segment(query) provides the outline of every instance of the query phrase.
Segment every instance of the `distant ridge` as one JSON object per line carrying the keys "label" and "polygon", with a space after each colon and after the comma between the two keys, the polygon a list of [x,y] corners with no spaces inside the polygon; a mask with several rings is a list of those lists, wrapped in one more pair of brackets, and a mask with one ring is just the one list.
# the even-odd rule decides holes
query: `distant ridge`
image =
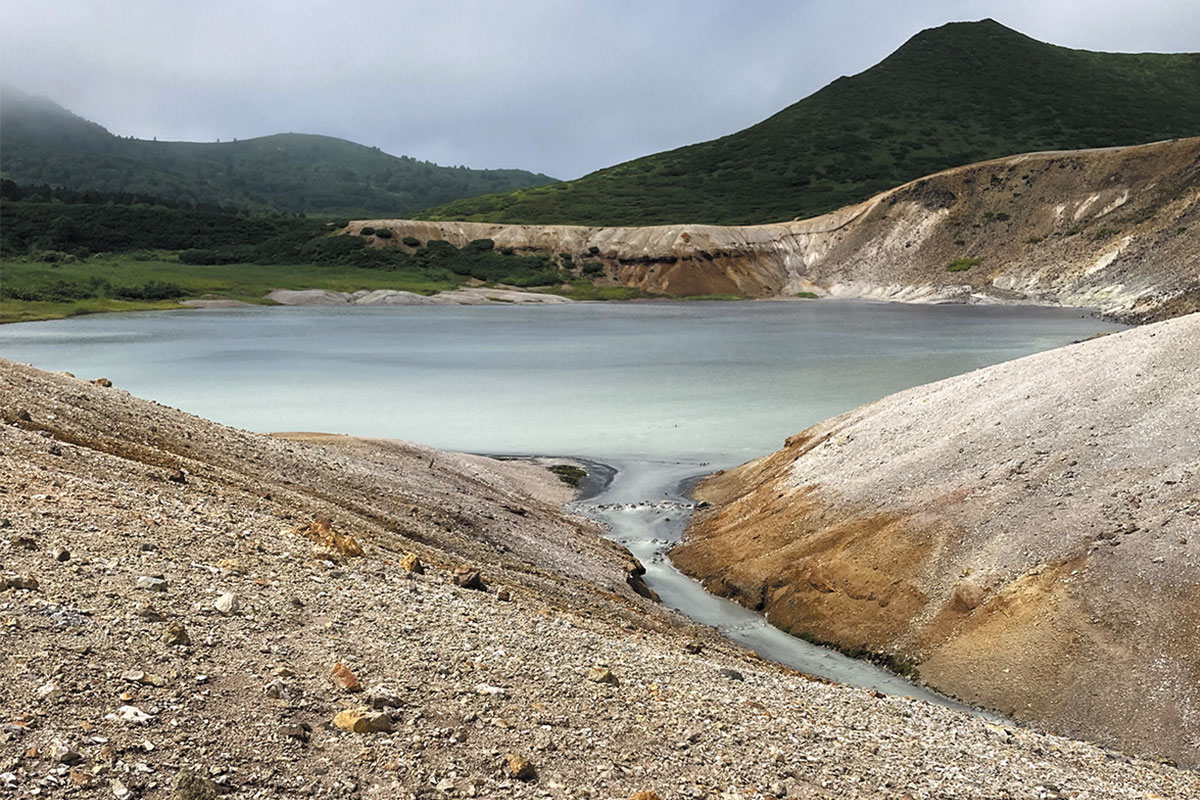
{"label": "distant ridge", "polygon": [[222,143],[162,142],[119,137],[44,97],[33,96],[6,85],[0,88],[0,174],[21,184],[44,184],[78,190],[154,195],[178,203],[264,209],[293,213],[355,214],[410,213],[428,206],[478,194],[552,183],[551,177],[520,170],[480,170],[440,166],[332,137],[290,133]]}
{"label": "distant ridge", "polygon": [[452,202],[420,213],[424,219],[552,224],[643,225],[684,223],[751,224],[813,216],[866,199],[876,193],[945,168],[1025,152],[1138,144],[1200,134],[1200,54],[1130,54],[1089,52],[1045,44],[988,19],[950,24],[920,32],[879,64],[853,77],[843,77],[758,124],[729,136],[626,162],[569,182]]}

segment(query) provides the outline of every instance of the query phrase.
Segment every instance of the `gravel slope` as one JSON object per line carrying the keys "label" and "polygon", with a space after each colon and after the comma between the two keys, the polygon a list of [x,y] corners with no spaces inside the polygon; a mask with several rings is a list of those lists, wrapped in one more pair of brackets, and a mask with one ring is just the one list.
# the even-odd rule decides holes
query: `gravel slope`
{"label": "gravel slope", "polygon": [[[0,361],[0,575],[0,793],[88,798],[467,797],[627,798],[651,790],[660,798],[845,797],[1147,798],[1200,796],[1200,775],[1027,729],[995,726],[950,710],[818,682],[765,662],[645,602],[626,585],[629,558],[585,522],[560,513],[564,487],[540,467],[444,453],[402,443],[310,434],[277,439],[220,426],[108,387]],[[480,568],[485,590],[455,585],[455,569]],[[422,575],[404,567],[409,552],[429,565]]]}
{"label": "gravel slope", "polygon": [[713,590],[760,610],[783,629],[882,653],[917,666],[928,684],[957,697],[1021,718],[1133,750],[1200,764],[1200,479],[1200,313],[979,370],[894,395],[814,426],[788,440],[784,450],[708,480],[697,495],[715,507],[697,519],[672,560]]}

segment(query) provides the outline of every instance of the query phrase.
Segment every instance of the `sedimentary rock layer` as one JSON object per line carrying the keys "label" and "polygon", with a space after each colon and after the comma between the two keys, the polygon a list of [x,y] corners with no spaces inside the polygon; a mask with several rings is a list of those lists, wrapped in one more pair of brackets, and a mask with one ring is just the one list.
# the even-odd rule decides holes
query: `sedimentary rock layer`
{"label": "sedimentary rock layer", "polygon": [[379,246],[404,247],[403,238],[442,239],[459,246],[486,237],[515,251],[570,254],[575,268],[589,261],[604,265],[605,281],[673,295],[733,293],[754,297],[794,297],[797,293],[924,302],[1031,302],[1094,307],[1129,320],[1161,319],[1200,309],[1200,137],[1132,147],[1025,154],[943,171],[883,193],[867,201],[816,218],[756,226],[675,225],[634,228],[379,220],[354,221],[345,231],[356,235],[364,226],[391,228],[393,238],[375,240]]}
{"label": "sedimentary rock layer", "polygon": [[903,392],[811,427],[788,440],[782,451],[708,479],[697,495],[714,506],[696,519],[672,560],[711,589],[761,611],[783,629],[914,663],[927,683],[957,697],[1077,735],[1196,764],[1200,761],[1200,469],[1200,313],[1013,361]]}

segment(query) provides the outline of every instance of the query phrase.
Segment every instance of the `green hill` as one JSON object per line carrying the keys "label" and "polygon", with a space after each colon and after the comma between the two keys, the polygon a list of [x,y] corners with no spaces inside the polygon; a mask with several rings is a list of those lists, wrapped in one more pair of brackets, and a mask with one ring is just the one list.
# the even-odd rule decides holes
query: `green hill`
{"label": "green hill", "polygon": [[284,134],[224,143],[159,142],[118,137],[46,99],[31,96],[6,86],[0,90],[0,174],[19,184],[45,184],[77,190],[153,195],[177,203],[337,215],[406,215],[424,207],[470,196],[550,183],[553,178],[520,170],[478,170],[440,166],[331,137],[299,134]]}
{"label": "green hill", "polygon": [[1200,54],[1117,54],[1074,50],[1042,43],[989,20],[953,24],[920,32],[880,64],[852,77],[843,77],[753,127],[719,139],[645,157],[601,170],[574,181],[457,201],[417,214],[421,218],[552,224],[637,225],[688,222],[747,224],[811,216],[868,198],[872,194],[944,168],[1021,152],[1134,144],[1200,134]]}

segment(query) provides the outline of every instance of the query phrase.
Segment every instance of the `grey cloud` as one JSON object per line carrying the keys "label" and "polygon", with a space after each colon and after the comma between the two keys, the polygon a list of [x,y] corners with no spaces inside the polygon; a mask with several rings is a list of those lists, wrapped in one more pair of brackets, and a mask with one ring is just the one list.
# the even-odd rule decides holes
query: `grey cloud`
{"label": "grey cloud", "polygon": [[1061,1],[784,2],[780,0],[551,2],[326,2],[85,2],[5,0],[0,5],[0,76],[19,88],[48,96],[121,135],[196,140],[243,138],[284,131],[323,133],[438,162],[483,167],[523,167],[567,179],[633,157],[734,132],[774,113],[839,76],[868,68],[920,29],[953,20],[990,17],[1042,40],[1094,50],[1200,51],[1200,14],[1193,0],[1159,0],[1137,3]]}

